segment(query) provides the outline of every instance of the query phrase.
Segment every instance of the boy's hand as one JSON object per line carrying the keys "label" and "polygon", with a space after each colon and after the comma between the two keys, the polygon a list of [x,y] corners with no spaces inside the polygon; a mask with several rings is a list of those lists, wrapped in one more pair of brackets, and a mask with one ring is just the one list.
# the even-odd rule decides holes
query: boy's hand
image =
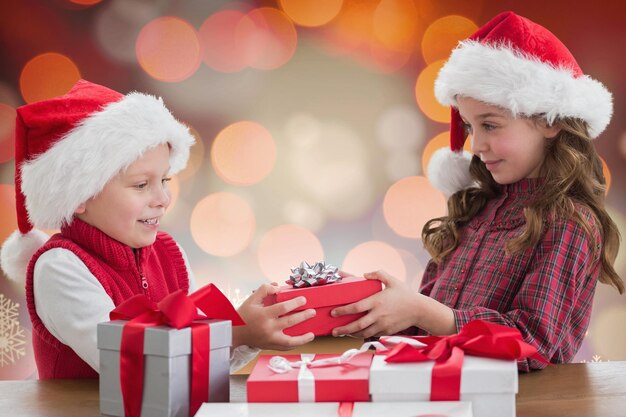
{"label": "boy's hand", "polygon": [[264,306],[263,300],[266,296],[277,293],[278,289],[275,285],[263,284],[239,307],[238,312],[245,321],[246,325],[233,327],[233,346],[246,345],[263,349],[287,350],[312,341],[314,337],[313,332],[298,336],[289,336],[284,334],[283,330],[315,316],[315,309],[309,309],[286,316],[280,317],[305,304],[307,300],[303,297],[299,297],[269,306]]}

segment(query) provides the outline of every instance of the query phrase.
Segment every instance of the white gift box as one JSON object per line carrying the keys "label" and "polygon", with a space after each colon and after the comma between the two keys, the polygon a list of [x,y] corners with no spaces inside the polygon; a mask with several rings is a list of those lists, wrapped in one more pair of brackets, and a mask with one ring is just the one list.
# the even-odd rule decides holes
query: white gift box
{"label": "white gift box", "polygon": [[[516,360],[501,360],[465,355],[462,369],[460,401],[471,402],[474,417],[515,417],[515,397],[518,390],[518,374]],[[434,365],[434,361],[407,363],[386,363],[384,355],[375,355],[370,372],[370,391],[373,402],[406,401],[430,401],[432,369]]]}
{"label": "white gift box", "polygon": [[[145,329],[144,340],[144,368],[143,391],[141,415],[155,417],[189,417],[189,397],[191,362],[191,328],[187,327],[179,330],[166,326],[154,326]],[[124,410],[120,379],[120,349],[123,325],[127,322],[118,320],[98,324],[98,345],[100,356],[100,412],[105,415],[124,416]],[[230,320],[198,320],[197,323],[207,323],[210,327],[209,384],[209,401],[229,401],[230,348],[232,337]]]}
{"label": "white gift box", "polygon": [[[289,417],[337,417],[340,403],[336,402],[318,403],[204,403],[194,417],[278,417],[282,416]],[[358,402],[354,403],[352,417],[379,417],[383,416],[404,417],[414,417],[422,415],[444,415],[448,417],[473,417],[470,402],[441,402],[410,402],[378,403]]]}

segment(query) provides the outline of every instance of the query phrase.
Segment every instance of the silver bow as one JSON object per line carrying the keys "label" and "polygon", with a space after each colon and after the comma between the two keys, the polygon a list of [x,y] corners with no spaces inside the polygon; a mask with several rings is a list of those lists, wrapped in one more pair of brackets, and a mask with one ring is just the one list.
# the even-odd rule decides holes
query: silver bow
{"label": "silver bow", "polygon": [[289,280],[286,282],[295,288],[299,288],[315,286],[319,286],[336,282],[341,280],[341,277],[338,273],[338,268],[331,265],[327,265],[323,262],[317,262],[312,266],[303,260],[299,267],[291,268],[292,273]]}

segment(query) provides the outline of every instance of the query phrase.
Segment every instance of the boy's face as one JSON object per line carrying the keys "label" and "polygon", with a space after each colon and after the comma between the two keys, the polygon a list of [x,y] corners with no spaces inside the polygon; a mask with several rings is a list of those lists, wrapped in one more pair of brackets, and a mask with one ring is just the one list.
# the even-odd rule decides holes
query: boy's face
{"label": "boy's face", "polygon": [[526,178],[534,178],[538,177],[545,158],[547,141],[558,133],[559,128],[543,126],[539,121],[526,118],[513,117],[512,113],[499,107],[487,104],[468,97],[457,97],[459,111],[471,135],[472,152],[479,157],[489,171],[496,182],[500,184],[511,184]]}
{"label": "boy's face", "polygon": [[76,216],[87,223],[97,228],[112,238],[133,248],[138,248],[150,245],[155,241],[160,220],[170,202],[170,195],[167,187],[170,150],[166,143],[145,152],[143,156],[130,165],[127,170],[119,174],[107,183],[102,192],[79,207],[76,211]]}

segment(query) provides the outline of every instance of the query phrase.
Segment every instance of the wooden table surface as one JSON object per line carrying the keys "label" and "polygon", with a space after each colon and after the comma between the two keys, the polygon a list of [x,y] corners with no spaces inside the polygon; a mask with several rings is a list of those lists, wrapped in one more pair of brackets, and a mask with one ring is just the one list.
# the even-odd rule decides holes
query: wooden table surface
{"label": "wooden table surface", "polygon": [[[520,375],[517,399],[517,417],[546,417],[550,416],[585,417],[626,417],[626,362],[604,362],[602,363],[572,364],[552,366],[542,371]],[[99,416],[98,380],[25,380],[23,381],[0,381],[0,416],[21,417],[92,417]],[[236,375],[231,377],[231,400],[236,402],[245,401],[245,375]]]}

